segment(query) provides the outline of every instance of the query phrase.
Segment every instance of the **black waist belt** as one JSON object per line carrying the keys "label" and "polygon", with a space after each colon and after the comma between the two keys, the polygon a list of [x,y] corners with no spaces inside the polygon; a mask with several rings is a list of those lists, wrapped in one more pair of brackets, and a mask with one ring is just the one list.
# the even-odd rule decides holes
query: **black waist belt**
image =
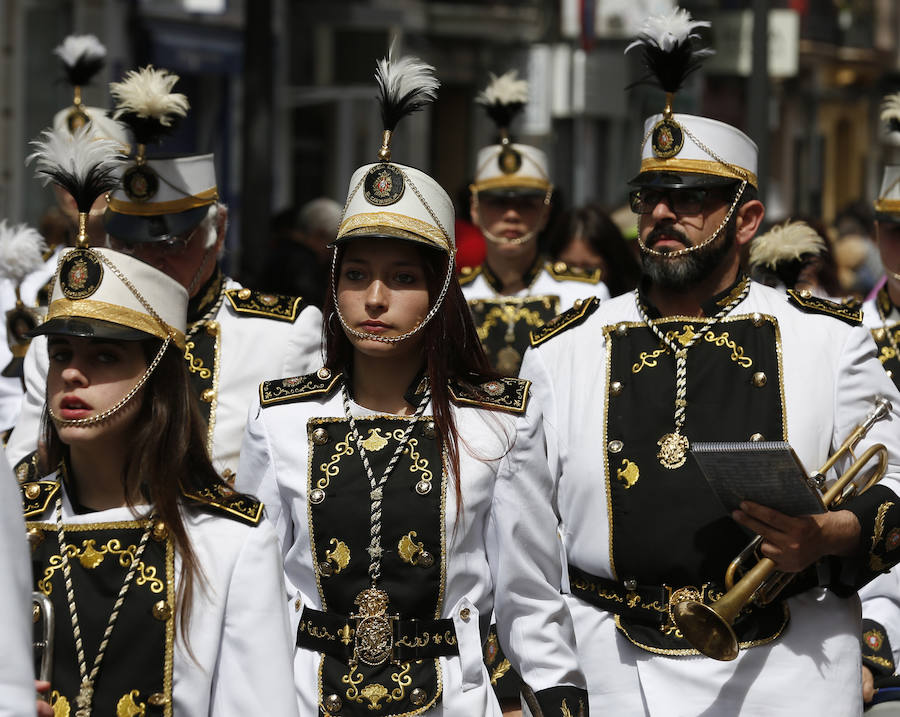
{"label": "black waist belt", "polygon": [[[428,658],[455,655],[459,653],[453,619],[435,619],[427,620],[400,618],[390,618],[392,630],[392,643],[390,659],[397,662],[405,662]],[[351,660],[355,654],[356,619],[334,613],[305,608],[298,626],[296,641],[297,646],[327,654],[344,662]]]}

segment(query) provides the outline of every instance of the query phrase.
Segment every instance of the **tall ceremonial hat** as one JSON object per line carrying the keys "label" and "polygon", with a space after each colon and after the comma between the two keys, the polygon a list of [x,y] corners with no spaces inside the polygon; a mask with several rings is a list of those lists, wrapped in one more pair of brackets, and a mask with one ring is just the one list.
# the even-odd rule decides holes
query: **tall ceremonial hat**
{"label": "tall ceremonial hat", "polygon": [[545,196],[548,204],[553,190],[548,171],[548,165],[545,153],[536,147],[512,142],[510,127],[514,118],[522,112],[528,101],[528,81],[518,78],[516,69],[499,76],[490,73],[491,79],[487,87],[477,96],[476,101],[484,107],[486,113],[496,126],[500,137],[499,142],[480,149],[477,157],[474,181],[470,188],[473,194],[530,195]]}
{"label": "tall ceremonial hat", "polygon": [[213,154],[147,156],[148,147],[160,142],[175,129],[179,120],[188,114],[189,105],[186,95],[171,92],[179,77],[164,70],[148,66],[128,73],[121,83],[110,83],[110,90],[117,103],[115,117],[130,127],[136,144],[134,153],[119,171],[119,185],[109,197],[109,205],[104,217],[105,230],[117,240],[127,243],[139,243],[165,241],[184,234],[198,226],[218,197]]}
{"label": "tall ceremonial hat", "polygon": [[455,255],[454,211],[451,199],[441,186],[425,172],[392,161],[391,141],[400,119],[434,102],[440,82],[434,75],[434,68],[416,57],[406,56],[395,59],[392,47],[387,58],[378,61],[375,75],[378,85],[378,98],[383,124],[382,146],[378,153],[378,162],[359,167],[351,177],[348,194],[335,243],[340,244],[353,239],[367,237],[383,237],[403,239],[437,249],[451,256]]}
{"label": "tall ceremonial hat", "polygon": [[25,224],[8,225],[5,219],[0,224],[0,278],[9,280],[15,291],[15,305],[5,313],[7,340],[13,359],[0,373],[3,377],[22,377],[23,360],[31,340],[30,334],[40,322],[43,309],[26,306],[20,296],[20,286],[25,277],[42,266],[47,247],[43,237],[37,230]]}
{"label": "tall ceremonial hat", "polygon": [[757,171],[758,147],[746,134],[728,124],[705,117],[673,112],[674,97],[688,77],[700,67],[704,58],[713,52],[708,49],[697,48],[699,37],[695,31],[701,27],[709,27],[709,22],[694,21],[686,10],[676,8],[668,15],[651,16],[645,22],[636,40],[624,50],[641,49],[648,74],[636,84],[647,82],[659,85],[667,93],[663,111],[646,119],[644,126],[640,173],[628,183],[637,187],[706,187],[746,182],[758,189]]}
{"label": "tall ceremonial hat", "polygon": [[[884,167],[882,182],[878,197],[874,203],[877,221],[900,222],[900,165],[894,164],[889,164]],[[900,146],[900,92],[885,96],[882,104],[880,117],[885,126],[888,143],[895,146]]]}
{"label": "tall ceremonial hat", "polygon": [[105,46],[92,34],[85,35],[69,35],[54,50],[54,54],[61,60],[66,80],[73,87],[73,101],[72,105],[57,112],[53,119],[53,128],[58,129],[66,128],[71,132],[88,124],[93,135],[117,141],[126,148],[129,143],[127,132],[123,126],[110,117],[107,111],[101,108],[84,105],[82,101],[82,89],[92,81],[104,66],[107,52]]}
{"label": "tall ceremonial hat", "polygon": [[87,215],[93,202],[116,185],[119,168],[124,161],[121,145],[114,140],[92,137],[86,125],[70,133],[68,129],[47,129],[32,145],[35,151],[27,160],[35,163],[37,176],[46,184],[53,182],[60,185],[75,199],[79,213],[79,233],[76,246],[60,254],[46,319],[32,331],[32,335],[59,334],[120,340],[137,340],[155,337],[165,340],[159,355],[172,340],[183,350],[188,296],[186,290],[176,281],[144,262],[110,249],[89,247],[86,229]]}

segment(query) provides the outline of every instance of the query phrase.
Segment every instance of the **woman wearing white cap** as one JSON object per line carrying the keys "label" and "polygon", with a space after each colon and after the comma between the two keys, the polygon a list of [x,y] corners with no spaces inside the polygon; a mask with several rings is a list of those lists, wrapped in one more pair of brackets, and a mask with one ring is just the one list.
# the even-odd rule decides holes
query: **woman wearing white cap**
{"label": "woman wearing white cap", "polygon": [[203,423],[193,403],[183,356],[187,293],[176,281],[136,259],[107,249],[89,249],[83,229],[94,194],[108,188],[110,147],[78,130],[72,138],[48,132],[36,155],[39,172],[64,185],[78,199],[83,223],[78,247],[62,254],[46,321],[33,332],[48,336],[49,367],[40,479],[21,483],[36,588],[52,603],[52,651],[46,696],[55,714],[296,715],[290,672],[290,647],[276,539],[255,498],[237,493],[219,478],[206,453]]}
{"label": "woman wearing white cap", "polygon": [[533,713],[558,716],[587,714],[583,677],[576,663],[571,623],[560,594],[560,559],[548,483],[539,472],[506,460],[513,441],[543,446],[537,411],[528,401],[529,383],[516,379],[498,379],[490,372],[453,271],[453,205],[444,191],[424,172],[390,162],[389,137],[400,115],[432,99],[437,85],[429,67],[407,58],[379,63],[386,135],[379,161],[355,172],[334,252],[331,293],[326,300],[326,365],[314,374],[265,382],[251,414],[241,453],[238,486],[258,492],[283,543],[285,579],[294,593],[290,609],[297,643],[294,671],[301,714],[327,716],[500,715],[480,653],[492,609],[496,611],[501,640],[532,691]]}

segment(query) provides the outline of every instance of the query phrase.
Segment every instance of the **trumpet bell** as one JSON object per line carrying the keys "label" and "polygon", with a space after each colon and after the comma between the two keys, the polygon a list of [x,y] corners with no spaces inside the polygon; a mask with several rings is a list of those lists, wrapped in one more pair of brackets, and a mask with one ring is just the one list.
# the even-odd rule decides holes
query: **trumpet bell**
{"label": "trumpet bell", "polygon": [[713,608],[698,601],[687,600],[671,605],[672,618],[684,637],[693,647],[706,656],[721,661],[730,661],[735,659],[739,652],[739,642],[731,624],[717,613]]}

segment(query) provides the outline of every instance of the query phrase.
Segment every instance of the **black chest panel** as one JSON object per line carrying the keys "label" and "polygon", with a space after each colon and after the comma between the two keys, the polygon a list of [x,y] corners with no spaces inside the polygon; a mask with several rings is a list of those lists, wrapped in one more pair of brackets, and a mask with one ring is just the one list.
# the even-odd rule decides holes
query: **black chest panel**
{"label": "black chest panel", "polygon": [[[174,631],[174,549],[163,528],[151,533],[109,639],[94,686],[92,715],[171,715]],[[132,562],[146,525],[138,522],[67,526],[65,535],[73,588],[88,674],[91,670],[115,602]],[[56,714],[75,714],[81,680],[63,570],[55,524],[28,523],[35,589],[50,597],[55,613],[54,646],[51,680],[51,700]],[[34,628],[39,635],[40,623]]]}
{"label": "black chest panel", "polygon": [[871,334],[878,347],[878,357],[881,364],[896,386],[900,389],[900,358],[897,354],[896,346],[900,346],[900,323],[888,324],[884,327],[871,330]]}
{"label": "black chest panel", "polygon": [[519,298],[511,297],[499,297],[491,299],[475,299],[468,302],[478,333],[491,364],[501,375],[514,376],[518,374],[524,352],[530,345],[532,331],[540,327],[559,313],[559,296],[548,295]]}
{"label": "black chest panel", "polygon": [[[446,480],[441,442],[429,417],[418,418],[405,448],[382,490],[381,577],[377,586],[389,595],[388,614],[431,621],[441,615],[444,588],[445,500]],[[308,512],[312,554],[316,563],[320,597],[325,611],[347,617],[359,612],[354,599],[371,584],[369,565],[371,485],[346,419],[311,419],[306,426],[309,445]],[[415,715],[432,706],[442,693],[439,660],[429,659],[374,666],[360,662],[354,665],[323,653],[319,674],[320,692],[326,704],[339,697],[342,715]],[[374,476],[382,477],[409,419],[380,416],[355,420]],[[325,707],[320,707],[320,714],[329,714]]]}
{"label": "black chest panel", "polygon": [[185,357],[189,373],[191,387],[201,414],[208,427],[208,448],[212,448],[212,435],[214,426],[219,376],[221,325],[215,321],[201,321],[186,342]]}
{"label": "black chest panel", "polygon": [[[690,454],[680,469],[663,468],[657,456],[659,439],[674,429],[675,391],[675,358],[643,323],[608,326],[609,368],[607,387],[608,412],[606,441],[611,508],[613,564],[618,578],[678,587],[722,579],[727,565],[749,540],[747,534],[725,513]],[[687,407],[683,433],[692,441],[786,440],[779,335],[775,319],[758,314],[721,320],[687,352]],[[679,344],[703,326],[699,320],[674,319],[656,324]]]}

